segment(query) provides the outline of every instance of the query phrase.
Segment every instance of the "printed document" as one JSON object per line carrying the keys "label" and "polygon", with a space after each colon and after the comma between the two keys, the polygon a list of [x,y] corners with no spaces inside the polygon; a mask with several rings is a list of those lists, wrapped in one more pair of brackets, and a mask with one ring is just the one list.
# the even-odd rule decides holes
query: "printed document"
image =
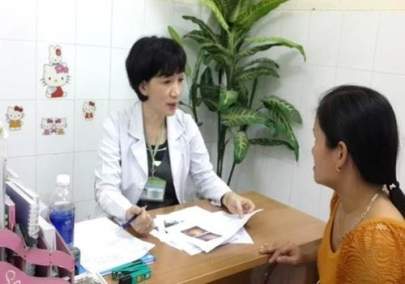
{"label": "printed document", "polygon": [[208,252],[221,245],[227,243],[254,243],[249,235],[243,227],[252,216],[262,210],[260,209],[248,214],[245,214],[242,218],[236,215],[229,214],[223,211],[220,211],[212,213],[197,206],[187,208],[165,215],[157,215],[155,219],[155,229],[150,233],[154,236],[158,238],[162,241],[176,248],[184,251],[191,255],[202,252]]}

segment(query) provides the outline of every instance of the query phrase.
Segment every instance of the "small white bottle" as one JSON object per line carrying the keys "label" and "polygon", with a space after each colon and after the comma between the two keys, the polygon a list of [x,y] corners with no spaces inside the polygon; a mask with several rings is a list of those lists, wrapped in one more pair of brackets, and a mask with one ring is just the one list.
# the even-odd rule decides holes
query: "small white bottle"
{"label": "small white bottle", "polygon": [[69,247],[73,247],[74,224],[75,218],[75,207],[73,202],[72,193],[70,187],[70,176],[65,174],[61,174],[57,176],[56,183],[56,189],[51,199],[49,219],[58,231],[66,243]]}

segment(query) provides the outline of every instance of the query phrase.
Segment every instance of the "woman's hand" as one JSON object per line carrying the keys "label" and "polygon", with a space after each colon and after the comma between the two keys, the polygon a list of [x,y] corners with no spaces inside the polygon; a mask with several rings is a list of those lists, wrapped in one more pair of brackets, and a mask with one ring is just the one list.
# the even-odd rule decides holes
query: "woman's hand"
{"label": "woman's hand", "polygon": [[141,208],[137,206],[132,206],[127,210],[126,215],[126,219],[128,220],[134,216],[134,215],[138,215],[137,216],[134,221],[131,222],[131,226],[134,231],[141,236],[146,236],[153,228],[153,220],[151,216],[149,215],[144,207]]}
{"label": "woman's hand", "polygon": [[299,247],[295,243],[287,242],[279,246],[278,244],[268,245],[266,244],[262,245],[259,251],[261,254],[265,254],[269,256],[268,263],[278,263],[295,265],[304,263],[305,261],[304,256]]}
{"label": "woman's hand", "polygon": [[231,191],[226,193],[225,193],[223,197],[222,198],[222,204],[226,207],[229,212],[233,214],[237,214],[242,217],[244,213],[245,214],[252,212],[255,208],[255,206],[253,202],[249,199],[241,196]]}

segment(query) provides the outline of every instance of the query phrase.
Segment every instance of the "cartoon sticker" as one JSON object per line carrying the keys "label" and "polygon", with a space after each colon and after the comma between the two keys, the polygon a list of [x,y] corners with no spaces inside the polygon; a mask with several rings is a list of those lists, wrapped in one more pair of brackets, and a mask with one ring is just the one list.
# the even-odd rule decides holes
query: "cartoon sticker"
{"label": "cartoon sticker", "polygon": [[51,134],[59,135],[63,135],[65,134],[65,130],[67,126],[67,119],[65,118],[42,118],[41,122],[42,134],[43,135],[53,135]]}
{"label": "cartoon sticker", "polygon": [[6,117],[9,125],[9,129],[13,131],[21,130],[22,124],[23,124],[24,110],[22,106],[14,105],[15,106],[10,106],[8,107]]}
{"label": "cartoon sticker", "polygon": [[49,98],[60,98],[66,96],[67,92],[65,91],[64,86],[69,83],[70,77],[69,73],[69,69],[66,63],[62,62],[62,48],[58,45],[54,46],[50,45],[49,48],[49,64],[43,64],[43,76],[42,81],[46,89],[46,96]]}
{"label": "cartoon sticker", "polygon": [[96,106],[94,101],[85,101],[82,108],[83,114],[85,120],[93,120],[94,116],[95,116]]}

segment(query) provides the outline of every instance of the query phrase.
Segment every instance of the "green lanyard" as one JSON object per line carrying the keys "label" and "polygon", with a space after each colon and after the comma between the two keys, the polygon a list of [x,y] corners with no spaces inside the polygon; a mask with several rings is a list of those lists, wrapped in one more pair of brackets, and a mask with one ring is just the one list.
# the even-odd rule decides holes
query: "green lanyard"
{"label": "green lanyard", "polygon": [[160,135],[158,140],[155,146],[152,149],[152,144],[151,146],[148,142],[147,147],[147,148],[151,157],[152,163],[151,170],[152,178],[155,174],[155,168],[156,162],[155,158],[157,153],[159,149],[159,140],[160,142],[163,138],[164,132],[164,123],[161,128]]}

